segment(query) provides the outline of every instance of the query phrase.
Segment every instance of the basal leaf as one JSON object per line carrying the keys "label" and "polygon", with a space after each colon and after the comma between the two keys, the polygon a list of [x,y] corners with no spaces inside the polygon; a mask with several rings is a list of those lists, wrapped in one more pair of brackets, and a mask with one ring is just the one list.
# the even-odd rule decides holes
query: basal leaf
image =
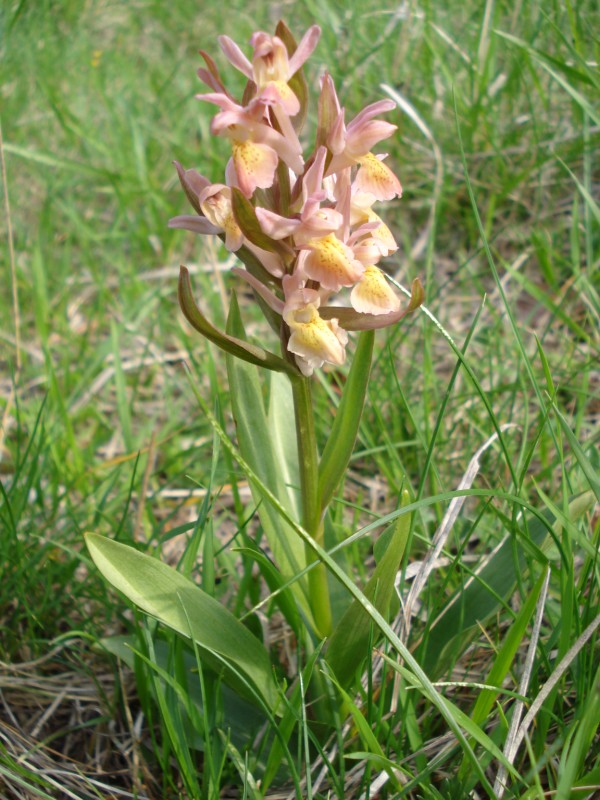
{"label": "basal leaf", "polygon": [[[294,511],[285,481],[285,468],[282,464],[273,441],[273,433],[266,414],[264,397],[258,372],[255,366],[227,356],[227,367],[238,445],[244,458],[263,482],[278,499],[284,508],[293,516]],[[264,532],[276,563],[285,579],[291,578],[305,568],[306,562],[304,545],[291,526],[286,522],[272,505],[264,502],[260,488],[251,480],[250,485]],[[228,333],[237,336],[244,335],[235,294],[231,302],[227,328]],[[304,613],[311,620],[305,580],[299,580],[293,584],[292,590]]]}
{"label": "basal leaf", "polygon": [[[428,633],[425,654],[420,658],[424,669],[432,676],[441,674],[447,666],[448,648],[452,641],[461,639],[468,640],[477,626],[497,611],[502,601],[511,595],[517,583],[517,569],[526,569],[524,549],[518,546],[516,559],[513,539],[507,536],[475,572],[472,577],[451,596],[441,614],[434,620]],[[585,492],[571,499],[569,507],[571,521],[577,520],[592,506],[594,499],[592,492]],[[534,518],[528,524],[529,540],[539,548],[549,534],[547,528],[540,519]],[[543,514],[550,522],[557,523],[554,515],[547,511]]]}
{"label": "basal leaf", "polygon": [[[185,637],[193,638],[210,665],[220,671],[224,663],[243,674],[251,683],[270,709],[277,705],[278,693],[273,679],[269,655],[261,643],[230,612],[191,581],[164,563],[131,547],[89,531],[85,536],[88,549],[98,569],[111,584],[142,610]],[[224,679],[239,691],[240,685],[231,672],[225,669]]]}

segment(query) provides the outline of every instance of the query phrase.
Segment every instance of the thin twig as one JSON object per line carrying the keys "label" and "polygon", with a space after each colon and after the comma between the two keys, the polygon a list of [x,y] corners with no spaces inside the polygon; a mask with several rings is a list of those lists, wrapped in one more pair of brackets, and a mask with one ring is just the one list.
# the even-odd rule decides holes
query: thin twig
{"label": "thin twig", "polygon": [[[542,589],[538,601],[532,634],[527,653],[518,692],[524,698],[528,690],[543,618],[551,570],[548,566]],[[518,736],[519,726],[524,707],[524,700],[516,700],[511,724],[504,747],[504,754],[509,764],[513,764],[518,747],[514,746]],[[501,800],[505,790],[508,772],[505,764],[500,764],[494,787],[498,800]]]}
{"label": "thin twig", "polygon": [[142,490],[140,494],[137,511],[134,524],[133,533],[133,540],[137,542],[142,525],[147,496],[150,477],[154,468],[155,461],[156,441],[156,431],[153,430],[148,448],[147,461],[142,483]]}
{"label": "thin twig", "polygon": [[6,164],[5,162],[1,120],[0,121],[0,165],[2,177],[4,193],[4,201],[6,216],[7,234],[11,275],[13,309],[15,330],[16,370],[18,375],[21,368],[20,318],[18,291],[16,276],[15,260],[13,236],[7,177]]}
{"label": "thin twig", "polygon": [[[545,682],[524,718],[514,738],[511,742],[511,751],[506,753],[507,757],[513,761],[520,746],[537,714],[546,700],[560,680],[575,658],[600,625],[600,613],[588,626],[561,660],[548,680]],[[496,786],[501,776],[500,770],[496,782]]]}
{"label": "thin twig", "polygon": [[411,249],[411,259],[415,260],[419,257],[425,248],[435,222],[438,203],[443,184],[444,174],[444,163],[441,150],[435,139],[431,130],[413,106],[394,88],[386,84],[382,84],[381,87],[414,123],[430,144],[432,149],[435,163],[435,174],[430,203],[430,211],[427,223]]}
{"label": "thin twig", "polygon": [[[434,568],[438,562],[439,556],[446,543],[458,516],[466,500],[466,496],[459,496],[452,499],[432,542],[432,547],[414,580],[404,606],[404,612],[403,637],[406,642],[410,631],[410,620],[413,609]],[[495,432],[474,454],[456,490],[461,491],[470,489],[480,469],[480,457],[494,442],[499,436]],[[515,427],[515,423],[506,423],[499,429],[503,432],[511,427]]]}

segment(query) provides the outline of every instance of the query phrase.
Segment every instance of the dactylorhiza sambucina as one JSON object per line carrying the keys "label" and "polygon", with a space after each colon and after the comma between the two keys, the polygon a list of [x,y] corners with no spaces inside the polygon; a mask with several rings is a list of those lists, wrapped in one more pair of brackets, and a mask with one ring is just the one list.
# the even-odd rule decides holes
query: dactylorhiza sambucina
{"label": "dactylorhiza sambucina", "polygon": [[[229,93],[211,56],[201,51],[206,66],[197,72],[210,91],[197,97],[218,107],[211,126],[212,133],[231,142],[231,157],[224,170],[224,182],[214,184],[196,171],[176,165],[180,181],[196,214],[174,217],[169,226],[222,237],[227,249],[237,254],[244,267],[233,270],[251,285],[283,343],[284,357],[263,360],[265,366],[281,370],[280,362],[308,376],[325,363],[340,365],[345,362],[348,331],[373,329],[393,325],[422,302],[422,286],[415,280],[409,304],[405,308],[377,263],[398,249],[392,233],[373,208],[377,201],[389,201],[402,195],[401,184],[381,154],[372,152],[378,143],[394,134],[397,126],[378,118],[396,107],[388,98],[367,106],[347,124],[331,76],[325,72],[319,85],[317,139],[306,158],[299,135],[307,114],[308,90],[301,68],[317,46],[321,29],[312,25],[297,46],[285,24],[279,23],[274,36],[259,31],[251,37],[251,61],[228,36],[220,36],[219,44],[228,61],[248,79],[240,102]],[[181,269],[180,302],[191,323],[224,349],[232,351],[232,338],[219,333],[202,316],[192,299],[187,270]],[[256,362],[255,352],[236,340],[236,355]],[[332,296],[349,289],[349,306],[331,305]]]}

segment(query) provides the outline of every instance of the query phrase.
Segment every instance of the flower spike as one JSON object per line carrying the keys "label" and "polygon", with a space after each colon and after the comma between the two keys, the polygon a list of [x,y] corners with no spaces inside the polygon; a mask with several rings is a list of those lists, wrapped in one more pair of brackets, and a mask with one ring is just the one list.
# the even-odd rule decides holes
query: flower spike
{"label": "flower spike", "polygon": [[[424,290],[415,280],[409,305],[402,308],[400,298],[378,264],[399,248],[392,233],[373,208],[377,201],[387,201],[402,195],[402,185],[386,161],[372,149],[395,132],[397,126],[379,117],[395,109],[394,101],[384,98],[368,105],[347,124],[331,75],[325,71],[321,81],[315,146],[305,159],[298,133],[307,114],[308,88],[301,68],[316,49],[320,36],[319,26],[311,26],[297,43],[282,21],[273,34],[258,30],[250,39],[251,52],[247,53],[227,35],[219,37],[220,48],[228,62],[248,80],[241,99],[230,94],[212,57],[201,50],[205,65],[197,72],[209,90],[197,98],[217,106],[210,132],[231,142],[231,153],[222,182],[213,183],[194,170],[185,170],[176,163],[179,179],[196,215],[179,215],[169,222],[170,227],[220,237],[227,249],[238,257],[246,269],[234,268],[234,274],[249,286],[272,328],[280,337],[285,357],[281,359],[246,342],[232,340],[209,324],[194,303],[187,273],[182,270],[179,299],[187,319],[202,333],[230,353],[254,362],[308,376],[325,364],[340,366],[346,358],[347,331],[372,330],[394,324],[421,304]],[[332,295],[345,291],[346,305]]]}

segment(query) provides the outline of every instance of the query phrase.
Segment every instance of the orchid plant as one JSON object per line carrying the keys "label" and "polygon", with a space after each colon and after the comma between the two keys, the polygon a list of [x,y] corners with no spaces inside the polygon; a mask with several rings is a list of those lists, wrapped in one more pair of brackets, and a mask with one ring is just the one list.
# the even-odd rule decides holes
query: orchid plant
{"label": "orchid plant", "polygon": [[[221,183],[214,183],[195,170],[175,164],[181,185],[195,213],[172,218],[170,227],[218,237],[241,264],[231,270],[252,292],[280,344],[280,352],[248,341],[234,294],[226,331],[217,330],[196,304],[188,270],[181,266],[178,301],[191,326],[226,352],[237,444],[230,449],[247,472],[268,546],[259,559],[281,599],[281,609],[297,634],[314,644],[329,636],[326,656],[340,683],[348,685],[368,651],[369,636],[361,621],[364,610],[349,601],[341,614],[332,615],[326,566],[316,553],[324,546],[328,507],[343,481],[356,439],[368,385],[375,330],[394,325],[420,305],[424,294],[418,279],[405,306],[379,264],[399,248],[392,233],[374,207],[402,196],[401,184],[377,146],[396,131],[396,126],[380,117],[396,107],[388,98],[370,104],[347,123],[330,74],[321,76],[314,145],[307,151],[300,138],[307,115],[309,94],[302,68],[319,41],[320,28],[312,25],[298,44],[281,21],[273,36],[260,31],[251,36],[249,57],[226,35],[218,39],[226,60],[248,80],[241,99],[231,95],[211,55],[201,51],[205,66],[197,73],[209,90],[197,98],[216,107],[211,133],[230,141],[232,151]],[[88,547],[104,575],[140,607],[195,642],[213,665],[216,659],[234,685],[241,675],[266,704],[274,702],[273,676],[265,649],[238,620],[188,579],[151,557],[88,533]],[[312,395],[315,370],[341,367],[346,360],[350,333],[359,332],[328,442],[318,454]],[[373,577],[363,591],[384,616],[388,613],[394,580],[407,539],[406,517],[400,517]],[[296,433],[291,442],[285,436],[287,409],[293,412]],[[268,382],[268,406],[260,380]]]}

